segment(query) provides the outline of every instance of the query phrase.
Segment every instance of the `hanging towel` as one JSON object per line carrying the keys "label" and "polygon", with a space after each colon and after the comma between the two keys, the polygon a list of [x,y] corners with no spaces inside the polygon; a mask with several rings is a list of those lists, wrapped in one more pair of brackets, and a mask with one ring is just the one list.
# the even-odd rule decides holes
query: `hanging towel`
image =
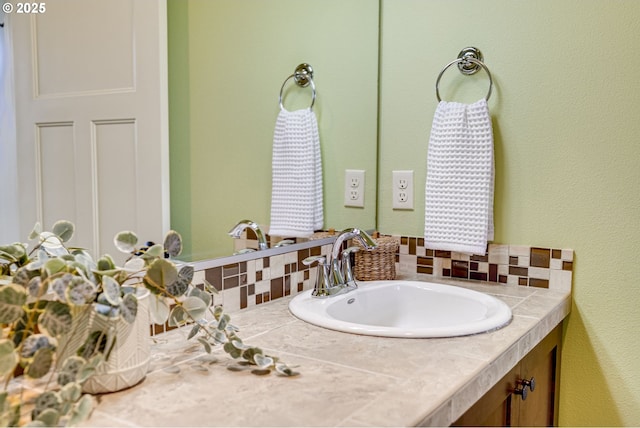
{"label": "hanging towel", "polygon": [[322,168],[319,135],[316,116],[312,109],[308,108],[291,112],[281,108],[276,121],[273,143],[272,164],[272,189],[270,225],[269,234],[273,236],[296,237],[307,237],[323,227],[323,197]]}
{"label": "hanging towel", "polygon": [[488,241],[493,240],[494,152],[492,125],[486,101],[483,99],[470,105],[453,102],[441,101],[438,105],[434,117],[428,149],[427,166],[427,176],[425,192],[425,248],[476,254],[485,254]]}

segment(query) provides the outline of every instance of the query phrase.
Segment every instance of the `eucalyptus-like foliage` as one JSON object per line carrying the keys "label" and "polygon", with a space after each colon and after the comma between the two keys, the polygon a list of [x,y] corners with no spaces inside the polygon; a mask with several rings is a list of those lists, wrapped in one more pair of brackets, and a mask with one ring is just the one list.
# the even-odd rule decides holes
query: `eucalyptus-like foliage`
{"label": "eucalyptus-like foliage", "polygon": [[[73,355],[64,361],[59,361],[58,342],[61,337],[72,334],[74,314],[89,309],[113,318],[122,317],[132,323],[137,306],[135,294],[121,286],[125,278],[121,269],[116,268],[107,255],[100,269],[88,253],[81,249],[66,246],[74,232],[74,225],[66,221],[58,221],[50,232],[41,230],[40,224],[35,226],[29,237],[33,246],[29,252],[27,242],[0,246],[0,380],[2,384],[0,395],[0,426],[41,425],[78,424],[88,417],[95,404],[93,397],[82,394],[82,385],[94,372],[104,358],[102,350],[91,344],[92,334],[82,347],[85,351],[82,356]],[[10,381],[17,375],[35,379],[51,376],[45,391],[36,397],[29,410],[25,406],[20,388],[15,394],[9,394]],[[106,332],[96,332],[104,338]]]}
{"label": "eucalyptus-like foliage", "polygon": [[[221,306],[213,306],[213,295],[218,291],[205,281],[203,288],[193,286],[193,267],[186,265],[178,266],[170,258],[179,255],[182,249],[182,239],[176,231],[169,231],[161,245],[150,242],[138,248],[138,237],[131,231],[119,232],[114,239],[115,248],[131,256],[122,267],[116,266],[111,256],[106,254],[95,260],[85,250],[67,245],[74,233],[74,225],[67,221],[58,221],[50,231],[43,231],[38,223],[29,236],[31,244],[17,243],[0,246],[0,377],[3,387],[0,391],[0,426],[78,424],[87,418],[96,404],[94,397],[81,393],[83,383],[94,374],[98,365],[108,357],[115,340],[109,340],[110,331],[91,331],[82,345],[63,361],[58,358],[66,350],[58,349],[59,340],[74,333],[73,328],[87,328],[73,319],[88,310],[111,321],[122,319],[130,323],[136,320],[138,305],[136,289],[144,286],[151,291],[151,316],[155,323],[179,326],[191,325],[189,339],[197,340],[209,354],[219,344],[230,355],[258,368],[261,373],[273,370],[282,375],[291,376],[298,374],[273,356],[266,355],[261,349],[244,344]],[[9,394],[9,384],[17,374],[36,379],[51,376],[44,392],[36,397],[30,413],[23,408],[22,396]]]}
{"label": "eucalyptus-like foliage", "polygon": [[[128,231],[117,235],[115,239],[115,246],[122,251],[144,259],[146,268],[143,279],[144,285],[152,291],[151,316],[155,323],[162,324],[168,321],[169,325],[175,327],[191,326],[189,340],[194,338],[201,344],[207,353],[211,353],[215,346],[222,345],[224,350],[234,359],[239,359],[264,371],[275,370],[279,375],[294,376],[298,373],[274,356],[267,355],[259,348],[245,345],[237,334],[239,329],[230,322],[230,316],[225,314],[222,306],[213,306],[213,296],[219,292],[204,279],[202,289],[192,285],[194,273],[192,266],[184,265],[179,268],[168,259],[159,257],[157,249],[158,245],[148,241],[145,246],[138,248],[135,233]],[[165,256],[172,257],[179,255],[182,250],[182,239],[176,231],[170,231],[165,238],[163,246]],[[149,252],[154,252],[153,256],[149,256]]]}

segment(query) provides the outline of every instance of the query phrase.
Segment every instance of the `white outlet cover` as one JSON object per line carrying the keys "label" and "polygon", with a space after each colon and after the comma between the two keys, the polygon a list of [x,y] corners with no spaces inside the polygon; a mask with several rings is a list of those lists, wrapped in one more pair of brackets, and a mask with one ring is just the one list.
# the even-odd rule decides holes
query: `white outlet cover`
{"label": "white outlet cover", "polygon": [[351,207],[364,207],[365,176],[365,170],[349,170],[345,170],[344,199],[344,206]]}
{"label": "white outlet cover", "polygon": [[414,170],[399,170],[397,171],[392,171],[392,208],[400,210],[414,210],[414,186],[413,182]]}

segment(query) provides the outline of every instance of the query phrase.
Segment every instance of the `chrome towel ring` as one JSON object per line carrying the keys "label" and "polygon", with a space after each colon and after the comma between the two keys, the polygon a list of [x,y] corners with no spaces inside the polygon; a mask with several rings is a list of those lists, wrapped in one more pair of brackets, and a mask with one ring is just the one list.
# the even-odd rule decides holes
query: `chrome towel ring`
{"label": "chrome towel ring", "polygon": [[460,72],[466,75],[470,75],[474,74],[482,68],[487,74],[489,78],[489,89],[485,99],[487,101],[489,100],[492,90],[493,83],[491,74],[487,66],[483,62],[484,59],[480,50],[474,47],[467,47],[460,52],[457,58],[446,65],[439,74],[436,81],[436,95],[438,102],[442,101],[439,92],[439,83],[444,72],[450,67],[456,63]]}
{"label": "chrome towel ring", "polygon": [[312,90],[312,97],[311,104],[309,109],[312,109],[315,102],[316,96],[316,90],[315,85],[313,81],[313,69],[309,64],[303,63],[297,66],[293,74],[288,77],[283,83],[280,90],[279,101],[280,110],[284,109],[283,102],[283,92],[287,82],[293,78],[296,84],[301,87],[306,87],[310,85]]}

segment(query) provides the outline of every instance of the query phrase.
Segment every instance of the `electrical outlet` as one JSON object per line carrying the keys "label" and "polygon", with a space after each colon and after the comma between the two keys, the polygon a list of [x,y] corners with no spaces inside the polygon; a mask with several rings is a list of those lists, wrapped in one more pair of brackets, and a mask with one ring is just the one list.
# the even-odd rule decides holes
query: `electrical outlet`
{"label": "electrical outlet", "polygon": [[413,201],[413,170],[406,170],[402,171],[392,171],[392,196],[393,194],[392,209],[414,210]]}
{"label": "electrical outlet", "polygon": [[345,188],[344,205],[350,207],[364,207],[365,174],[365,170],[345,170]]}

